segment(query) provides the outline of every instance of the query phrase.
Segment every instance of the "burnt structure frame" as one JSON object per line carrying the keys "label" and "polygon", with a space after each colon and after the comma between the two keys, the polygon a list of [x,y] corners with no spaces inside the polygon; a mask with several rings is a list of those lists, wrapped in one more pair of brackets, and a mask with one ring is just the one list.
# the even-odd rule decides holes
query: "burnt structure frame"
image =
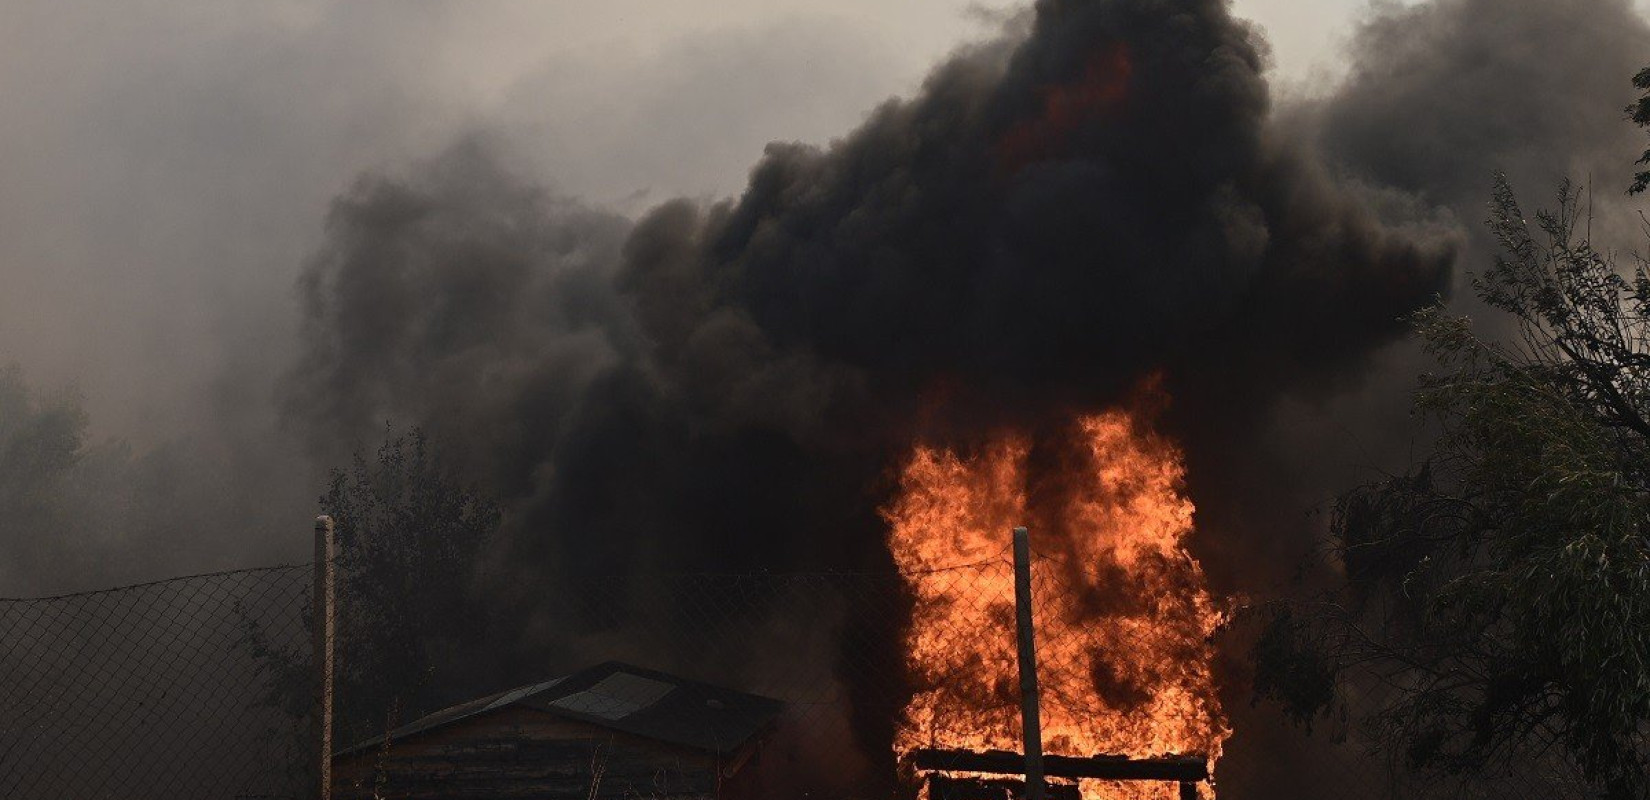
{"label": "burnt structure frame", "polygon": [[1030,571],[1029,532],[1024,526],[1012,530],[1016,604],[1016,639],[1021,693],[1024,754],[1004,751],[981,752],[926,748],[913,751],[912,764],[916,769],[929,772],[930,797],[952,800],[974,800],[1012,794],[1012,789],[986,779],[950,776],[946,773],[977,773],[1023,777],[1020,796],[1026,800],[1047,800],[1049,793],[1045,778],[1177,782],[1180,800],[1198,800],[1197,784],[1210,780],[1207,756],[1189,755],[1139,759],[1117,756],[1079,757],[1044,755],[1042,749]]}

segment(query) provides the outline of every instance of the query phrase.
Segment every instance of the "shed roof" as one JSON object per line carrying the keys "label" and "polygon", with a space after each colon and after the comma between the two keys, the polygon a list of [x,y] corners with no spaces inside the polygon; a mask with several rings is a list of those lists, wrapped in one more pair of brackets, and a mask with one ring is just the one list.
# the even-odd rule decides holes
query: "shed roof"
{"label": "shed roof", "polygon": [[[389,732],[391,742],[507,707],[525,707],[629,734],[721,755],[731,754],[770,724],[783,706],[778,700],[705,684],[620,662],[607,662],[578,672],[494,694],[442,709]],[[335,752],[335,756],[347,755],[381,745],[386,736],[380,735]]]}

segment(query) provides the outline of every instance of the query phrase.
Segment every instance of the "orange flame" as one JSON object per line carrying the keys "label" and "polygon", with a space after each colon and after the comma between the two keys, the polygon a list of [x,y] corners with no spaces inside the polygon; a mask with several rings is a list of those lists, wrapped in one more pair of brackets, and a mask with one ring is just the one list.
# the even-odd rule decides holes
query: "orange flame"
{"label": "orange flame", "polygon": [[[907,669],[917,684],[894,740],[902,765],[915,747],[1021,750],[1017,669],[1015,658],[1013,573],[1007,550],[1012,526],[1032,524],[1034,606],[1045,752],[1052,754],[1150,756],[1206,754],[1213,766],[1231,732],[1214,686],[1211,636],[1224,618],[1208,591],[1201,565],[1182,548],[1191,530],[1193,507],[1185,495],[1182,457],[1172,443],[1141,427],[1130,412],[1114,411],[1079,419],[1072,428],[1076,455],[1055,498],[1032,490],[1028,476],[1028,441],[1006,435],[973,456],[919,446],[904,467],[899,498],[886,512],[891,550],[914,595],[913,617],[906,639]],[[1084,799],[1173,797],[1172,785],[1084,782]]]}

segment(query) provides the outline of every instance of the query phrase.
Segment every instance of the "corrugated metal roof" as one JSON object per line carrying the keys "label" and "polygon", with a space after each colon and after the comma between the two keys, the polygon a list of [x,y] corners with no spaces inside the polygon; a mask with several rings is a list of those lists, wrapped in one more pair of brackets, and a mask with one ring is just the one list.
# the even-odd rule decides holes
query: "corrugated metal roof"
{"label": "corrugated metal roof", "polygon": [[[693,681],[619,662],[609,662],[572,674],[483,697],[438,711],[390,732],[392,742],[509,706],[525,707],[646,738],[726,756],[771,724],[783,705],[777,700]],[[382,745],[385,736],[377,736],[334,753],[341,756]]]}
{"label": "corrugated metal roof", "polygon": [[561,697],[548,704],[561,710],[585,714],[607,720],[618,721],[652,706],[676,688],[676,684],[640,676],[629,672],[621,671],[609,675],[588,689]]}

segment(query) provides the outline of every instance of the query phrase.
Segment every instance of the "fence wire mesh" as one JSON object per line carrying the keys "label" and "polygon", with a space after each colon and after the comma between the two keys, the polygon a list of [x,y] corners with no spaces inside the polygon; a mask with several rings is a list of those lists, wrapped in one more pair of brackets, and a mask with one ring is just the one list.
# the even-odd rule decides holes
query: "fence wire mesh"
{"label": "fence wire mesh", "polygon": [[22,800],[159,800],[304,796],[303,780],[312,759],[303,749],[307,718],[264,704],[269,675],[247,634],[256,627],[265,645],[295,650],[309,648],[304,618],[312,586],[312,567],[299,565],[228,572],[49,598],[0,599],[0,797]]}
{"label": "fence wire mesh", "polygon": [[[461,797],[910,799],[930,777],[916,762],[920,750],[1020,751],[1021,698],[1016,660],[1014,570],[1006,549],[1002,556],[944,569],[867,573],[646,574],[578,577],[549,588],[557,611],[533,636],[549,642],[539,668],[516,670],[529,685],[448,709],[409,709],[398,730],[360,728],[340,736],[340,798]],[[304,695],[273,690],[309,646],[306,622],[313,568],[303,565],[210,575],[62,597],[0,601],[0,798],[304,798],[312,766],[306,709],[278,701]],[[1406,686],[1402,670],[1367,664],[1346,674],[1335,714],[1306,730],[1268,703],[1252,703],[1240,646],[1195,575],[1172,557],[1147,554],[1118,570],[1038,555],[1032,565],[1045,751],[1063,756],[1214,757],[1216,785],[1200,787],[1201,797],[1286,798],[1596,797],[1559,749],[1537,747],[1488,774],[1449,778],[1413,772],[1380,735],[1379,718]],[[1172,783],[1057,779],[1054,798],[1180,798]],[[942,796],[962,800],[1008,800],[1021,792],[1013,778],[950,774]],[[519,708],[575,713],[586,733],[545,732],[512,716],[504,726],[485,725],[486,713]],[[627,682],[574,685],[582,669],[617,661],[640,671]],[[773,710],[760,724],[731,734],[716,721],[728,707]],[[649,754],[647,736],[668,728],[681,742],[667,768]],[[686,703],[666,699],[688,686],[648,688],[675,679],[711,686]],[[712,753],[708,768],[682,756],[695,746]]]}

